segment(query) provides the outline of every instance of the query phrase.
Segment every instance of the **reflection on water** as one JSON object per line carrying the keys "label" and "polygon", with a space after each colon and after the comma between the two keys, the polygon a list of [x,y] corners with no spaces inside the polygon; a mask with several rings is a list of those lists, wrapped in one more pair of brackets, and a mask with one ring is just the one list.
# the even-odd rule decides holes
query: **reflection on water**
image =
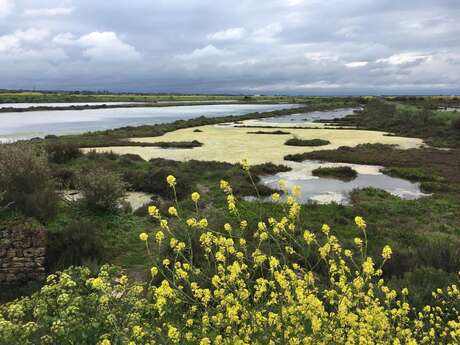
{"label": "reflection on water", "polygon": [[241,115],[253,112],[263,112],[296,107],[300,105],[286,104],[220,104],[214,105],[174,106],[157,108],[148,107],[102,109],[70,110],[61,111],[59,110],[27,112],[23,113],[17,112],[0,113],[0,142],[4,142],[43,136],[49,134],[71,134],[110,129],[126,126],[148,125],[173,122],[177,120],[186,120],[202,116],[213,117],[218,117],[230,115]]}
{"label": "reflection on water", "polygon": [[460,107],[442,107],[438,109],[438,111],[447,112],[460,112]]}
{"label": "reflection on water", "polygon": [[[130,205],[133,211],[135,211],[145,205],[151,203],[151,195],[143,192],[127,192],[123,199],[126,203]],[[79,191],[75,190],[63,190],[58,192],[65,200],[72,202],[80,200],[84,197]],[[119,206],[121,207],[121,203]]]}
{"label": "reflection on water", "polygon": [[0,103],[0,108],[6,108],[25,109],[31,107],[59,107],[80,106],[88,106],[111,105],[120,105],[133,104],[137,104],[140,102],[78,102],[68,103],[62,102],[64,103]]}
{"label": "reflection on water", "polygon": [[343,109],[337,109],[325,111],[317,111],[302,113],[293,114],[284,116],[266,118],[262,119],[245,121],[243,125],[258,126],[298,126],[313,125],[311,124],[319,125],[314,121],[323,120],[331,120],[337,118],[343,118],[353,113],[356,108],[345,108]]}
{"label": "reflection on water", "polygon": [[[346,205],[349,201],[349,194],[353,189],[371,187],[381,189],[404,199],[414,199],[427,195],[420,191],[419,184],[410,182],[402,179],[388,176],[379,172],[381,167],[377,166],[362,165],[339,163],[323,163],[316,161],[305,161],[300,163],[291,162],[287,163],[292,169],[291,171],[282,173],[262,178],[261,183],[275,189],[278,188],[278,181],[281,179],[285,180],[289,189],[296,185],[300,186],[302,191],[299,201],[303,203],[312,202],[325,203],[334,202]],[[337,179],[312,176],[312,171],[320,166],[327,167],[346,166],[350,166],[358,172],[358,177],[351,181],[342,181]]]}

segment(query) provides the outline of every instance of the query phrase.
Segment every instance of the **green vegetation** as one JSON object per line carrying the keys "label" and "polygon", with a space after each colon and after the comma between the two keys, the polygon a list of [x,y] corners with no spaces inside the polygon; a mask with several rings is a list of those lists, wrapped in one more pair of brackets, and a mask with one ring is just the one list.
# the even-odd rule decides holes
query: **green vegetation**
{"label": "green vegetation", "polygon": [[58,163],[56,164],[64,163],[76,158],[81,157],[82,153],[79,148],[75,143],[69,142],[64,142],[57,139],[51,139],[46,141],[45,150],[48,156],[49,161],[53,163]]}
{"label": "green vegetation", "polygon": [[345,166],[340,166],[338,167],[320,167],[313,170],[312,173],[314,176],[325,177],[330,177],[348,181],[351,180],[355,179],[357,176],[357,172],[353,169],[351,167]]}
{"label": "green vegetation", "polygon": [[171,142],[158,142],[152,143],[152,146],[157,146],[163,148],[192,148],[199,147],[203,145],[202,143],[196,140],[191,141]]}
{"label": "green vegetation", "polygon": [[106,258],[104,254],[104,246],[99,229],[94,223],[84,219],[85,220],[76,220],[65,225],[57,232],[50,231],[48,236],[47,257],[47,268],[49,272],[54,272],[65,267],[76,266],[84,266],[98,269],[97,268]]}
{"label": "green vegetation", "polygon": [[421,167],[387,167],[381,170],[384,174],[409,180],[415,182],[442,182],[442,178],[436,175],[433,171],[429,171],[425,168]]}
{"label": "green vegetation", "polygon": [[0,205],[0,209],[9,209],[21,212],[26,216],[34,217],[43,222],[45,222],[51,218],[56,214],[58,200],[55,191],[55,186],[48,164],[46,155],[41,151],[29,145],[2,145],[0,148],[0,193],[2,205]]}
{"label": "green vegetation", "polygon": [[285,142],[285,145],[292,146],[322,146],[330,144],[330,141],[322,139],[312,139],[308,140],[296,138],[291,138]]}
{"label": "green vegetation", "polygon": [[84,201],[90,209],[105,211],[110,211],[117,208],[121,199],[125,196],[127,184],[123,181],[121,176],[116,173],[106,169],[97,167],[99,168],[88,170],[81,170],[76,176],[76,187],[82,193]]}
{"label": "green vegetation", "polygon": [[206,102],[221,101],[258,102],[303,103],[321,103],[326,100],[332,103],[349,102],[358,102],[362,101],[360,97],[333,98],[315,97],[289,96],[255,96],[233,95],[210,95],[198,94],[194,95],[178,94],[148,94],[122,93],[116,94],[88,92],[40,92],[18,91],[0,91],[0,103],[44,103],[49,102],[54,103],[65,102],[69,103],[74,102],[148,102],[152,103],[159,102]]}
{"label": "green vegetation", "polygon": [[274,130],[272,131],[251,131],[246,133],[251,134],[263,134],[280,135],[288,135],[292,133],[280,130]]}
{"label": "green vegetation", "polygon": [[449,147],[460,147],[460,131],[456,130],[454,125],[452,125],[452,117],[444,115],[440,117],[438,112],[426,107],[420,107],[409,104],[404,104],[386,101],[381,99],[373,99],[367,103],[363,111],[358,114],[354,114],[344,118],[333,121],[332,124],[339,125],[351,125],[364,129],[386,131],[393,133],[397,135],[422,138],[431,145]]}

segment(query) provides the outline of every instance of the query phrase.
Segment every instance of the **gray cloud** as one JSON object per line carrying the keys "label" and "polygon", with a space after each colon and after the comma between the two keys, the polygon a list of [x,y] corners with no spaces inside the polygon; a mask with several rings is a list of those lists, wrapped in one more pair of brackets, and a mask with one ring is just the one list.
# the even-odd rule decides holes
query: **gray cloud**
{"label": "gray cloud", "polygon": [[456,0],[349,0],[269,0],[262,2],[254,0],[234,1],[189,0],[127,1],[56,0],[19,0],[0,0],[0,88],[86,89],[91,90],[109,89],[114,91],[197,92],[340,94],[359,93],[460,93],[460,23],[460,2]]}

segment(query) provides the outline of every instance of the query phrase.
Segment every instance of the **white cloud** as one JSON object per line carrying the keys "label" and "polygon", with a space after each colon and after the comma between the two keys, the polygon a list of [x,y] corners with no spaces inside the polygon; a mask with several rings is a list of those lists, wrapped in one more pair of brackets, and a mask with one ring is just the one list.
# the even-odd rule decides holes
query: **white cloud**
{"label": "white cloud", "polygon": [[283,31],[283,26],[279,23],[272,23],[255,31],[254,30],[253,35],[253,36],[256,40],[261,41],[272,41],[274,37],[275,36],[279,34]]}
{"label": "white cloud", "polygon": [[230,28],[226,30],[217,32],[210,34],[206,35],[208,39],[221,41],[228,40],[236,40],[242,38],[245,34],[245,29],[241,27],[237,27],[239,28]]}
{"label": "white cloud", "polygon": [[14,7],[15,6],[14,1],[15,0],[0,0],[0,17],[6,16],[10,14]]}
{"label": "white cloud", "polygon": [[9,52],[14,53],[13,50],[22,48],[23,45],[31,44],[35,44],[41,42],[49,36],[49,32],[45,30],[32,28],[24,31],[19,30],[11,34],[0,36],[0,52]]}
{"label": "white cloud", "polygon": [[87,48],[83,51],[83,55],[97,61],[129,61],[138,60],[140,57],[140,53],[132,46],[121,41],[114,32],[93,32],[79,38],[78,42]]}
{"label": "white cloud", "polygon": [[66,32],[68,33],[61,33],[55,36],[52,41],[56,44],[61,45],[72,45],[76,43],[77,38],[74,34],[70,33]]}
{"label": "white cloud", "polygon": [[30,66],[41,62],[48,63],[56,63],[67,58],[66,53],[61,49],[50,44],[48,39],[50,34],[47,30],[32,28],[25,30],[19,30],[7,35],[0,36],[0,60],[2,60],[2,64],[6,64],[10,63],[19,65],[20,64],[26,64]]}
{"label": "white cloud", "polygon": [[387,58],[381,58],[376,60],[377,63],[386,63],[392,65],[398,65],[410,63],[419,62],[425,61],[430,59],[431,55],[427,54],[422,54],[414,52],[410,52],[408,53],[404,53],[396,54],[392,55]]}
{"label": "white cloud", "polygon": [[312,61],[317,62],[334,62],[338,61],[338,56],[330,53],[328,52],[309,52],[304,54],[305,58]]}
{"label": "white cloud", "polygon": [[354,68],[363,67],[369,64],[368,63],[367,61],[354,61],[352,62],[347,63],[344,65],[348,68]]}
{"label": "white cloud", "polygon": [[286,0],[287,4],[290,6],[296,6],[304,3],[304,0]]}
{"label": "white cloud", "polygon": [[74,11],[74,7],[58,7],[54,8],[46,8],[28,9],[24,11],[24,15],[27,16],[31,17],[52,16],[62,16],[69,15]]}
{"label": "white cloud", "polygon": [[18,47],[19,46],[19,42],[18,38],[13,35],[3,35],[5,36],[0,36],[0,52],[6,52]]}
{"label": "white cloud", "polygon": [[212,45],[208,45],[203,48],[195,49],[195,50],[188,54],[184,54],[178,55],[176,57],[183,60],[192,60],[203,59],[213,57],[219,57],[224,56],[229,54],[229,52],[225,50],[219,49]]}
{"label": "white cloud", "polygon": [[92,60],[101,62],[132,61],[140,60],[141,54],[132,46],[122,41],[115,32],[94,32],[78,37],[71,33],[66,33],[60,33],[53,38],[52,42],[58,45],[65,46],[77,46],[83,48],[82,55]]}

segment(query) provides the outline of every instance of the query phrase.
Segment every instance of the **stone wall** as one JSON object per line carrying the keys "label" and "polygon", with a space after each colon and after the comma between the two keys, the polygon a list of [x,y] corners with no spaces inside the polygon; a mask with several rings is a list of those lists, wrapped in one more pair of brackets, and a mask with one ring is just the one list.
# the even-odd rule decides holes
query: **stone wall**
{"label": "stone wall", "polygon": [[45,259],[47,238],[45,229],[41,228],[31,228],[16,226],[9,228],[0,227],[0,284],[7,284],[31,281],[44,279],[45,275]]}

